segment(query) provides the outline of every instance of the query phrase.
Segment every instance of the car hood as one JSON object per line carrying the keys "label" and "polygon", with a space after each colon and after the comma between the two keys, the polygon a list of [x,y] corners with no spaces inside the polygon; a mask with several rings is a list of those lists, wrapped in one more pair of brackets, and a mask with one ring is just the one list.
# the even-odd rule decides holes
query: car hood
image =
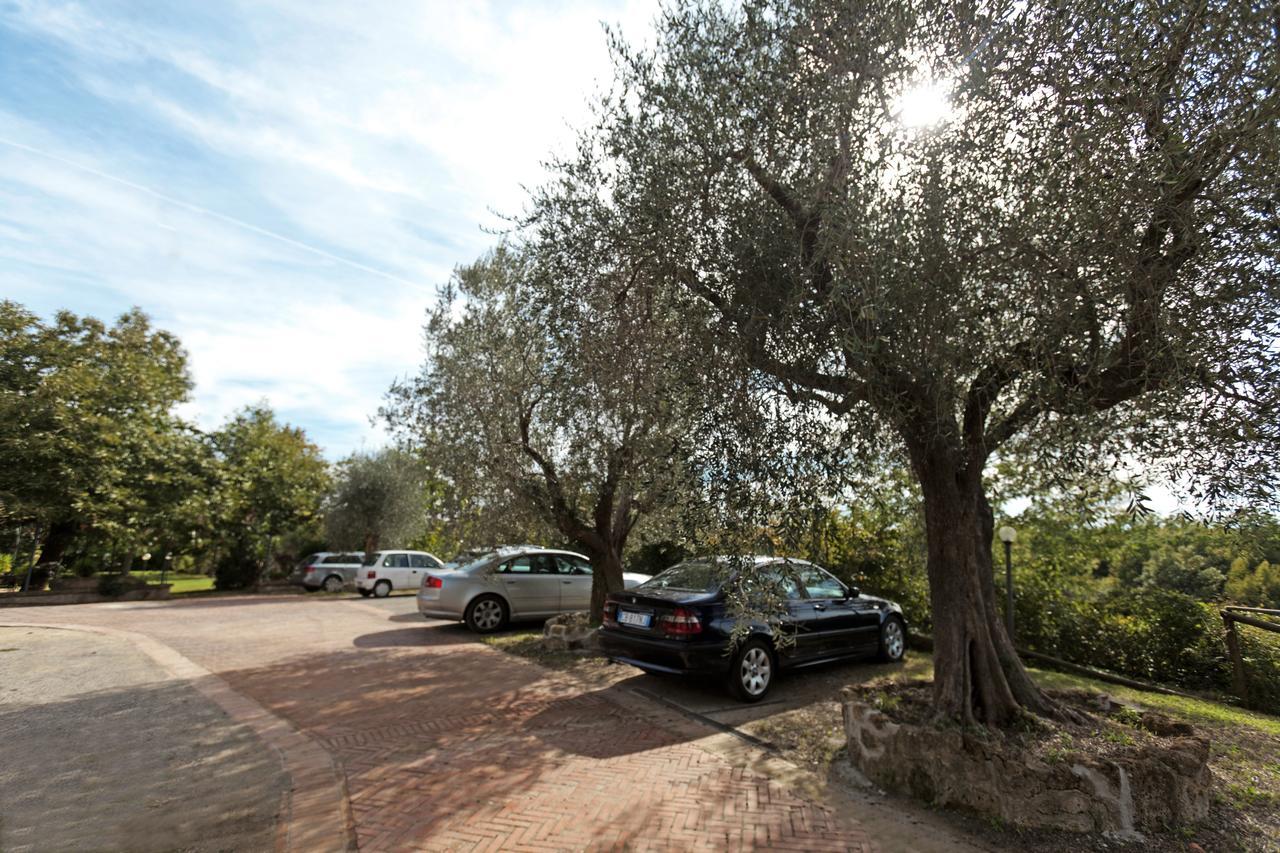
{"label": "car hood", "polygon": [[902,608],[894,601],[880,597],[863,593],[859,593],[858,600],[875,605],[880,609],[887,609],[898,613],[902,613]]}

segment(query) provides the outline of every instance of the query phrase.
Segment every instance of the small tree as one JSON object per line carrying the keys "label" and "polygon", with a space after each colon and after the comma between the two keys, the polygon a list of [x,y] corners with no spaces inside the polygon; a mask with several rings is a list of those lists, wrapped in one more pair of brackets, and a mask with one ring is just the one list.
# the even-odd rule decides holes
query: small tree
{"label": "small tree", "polygon": [[687,351],[674,319],[679,309],[679,295],[658,286],[638,268],[629,273],[616,267],[604,246],[571,268],[559,267],[549,239],[541,245],[548,254],[503,245],[473,265],[460,269],[430,315],[426,329],[427,357],[417,378],[396,384],[384,412],[394,429],[440,472],[455,501],[491,515],[538,519],[584,551],[593,561],[592,619],[600,620],[606,594],[623,589],[623,551],[638,522],[660,506],[671,507],[691,492],[686,443],[697,422],[699,389],[689,379],[696,354]]}
{"label": "small tree", "polygon": [[433,483],[425,465],[413,455],[399,449],[389,448],[373,453],[356,453],[339,463],[333,491],[326,500],[324,518],[326,537],[331,547],[347,549],[363,548],[367,554],[376,551],[382,546],[403,547],[426,532]]}
{"label": "small tree", "polygon": [[290,531],[314,522],[318,518],[321,503],[329,488],[329,468],[317,446],[309,442],[303,430],[280,423],[269,407],[262,405],[245,408],[211,437],[219,460],[217,548],[221,553],[216,569],[216,585],[220,590],[253,586],[270,560],[274,539]]}
{"label": "small tree", "polygon": [[[1272,500],[1280,445],[1275,177],[1280,169],[1280,51],[1276,51],[1274,7],[1247,3],[942,3],[930,0],[873,6],[821,0],[747,0],[740,5],[692,0],[667,7],[651,52],[617,46],[616,80],[595,127],[538,202],[547,217],[559,215],[570,197],[610,207],[629,233],[628,259],[653,259],[716,316],[712,328],[783,396],[846,433],[854,447],[892,448],[909,463],[922,492],[935,646],[935,702],[938,715],[964,722],[1009,723],[1022,711],[1059,713],[1029,677],[1001,623],[992,576],[992,512],[983,479],[994,454],[1026,454],[1058,472],[1122,463],[1162,464],[1207,500],[1237,494]],[[911,127],[903,110],[921,88],[936,102],[940,88],[951,106],[932,128]],[[596,233],[584,229],[576,242],[590,256]]]}

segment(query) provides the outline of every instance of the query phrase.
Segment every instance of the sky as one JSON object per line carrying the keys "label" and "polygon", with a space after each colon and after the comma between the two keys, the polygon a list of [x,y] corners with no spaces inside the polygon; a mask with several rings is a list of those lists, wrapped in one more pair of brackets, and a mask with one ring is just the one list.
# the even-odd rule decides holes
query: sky
{"label": "sky", "polygon": [[567,150],[594,94],[610,78],[604,23],[639,41],[647,34],[656,6],[642,0],[560,2],[249,0],[245,2],[0,0],[0,294],[48,317],[60,308],[109,319],[136,305],[185,343],[196,389],[183,414],[213,429],[240,407],[265,400],[287,421],[303,428],[331,459],[384,444],[386,435],[370,420],[391,382],[421,364],[423,314],[452,269],[481,255],[540,178],[549,153]]}

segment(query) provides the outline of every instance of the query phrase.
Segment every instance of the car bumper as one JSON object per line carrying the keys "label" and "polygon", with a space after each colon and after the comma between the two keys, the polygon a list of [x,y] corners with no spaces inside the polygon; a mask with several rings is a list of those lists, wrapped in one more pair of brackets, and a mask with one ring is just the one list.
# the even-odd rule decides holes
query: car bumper
{"label": "car bumper", "polygon": [[648,671],[680,675],[722,675],[728,671],[727,642],[692,642],[636,636],[619,629],[601,628],[598,634],[602,650],[608,659]]}
{"label": "car bumper", "polygon": [[459,621],[463,619],[463,614],[461,610],[437,599],[424,599],[420,594],[417,598],[417,608],[420,614],[426,618],[441,619]]}

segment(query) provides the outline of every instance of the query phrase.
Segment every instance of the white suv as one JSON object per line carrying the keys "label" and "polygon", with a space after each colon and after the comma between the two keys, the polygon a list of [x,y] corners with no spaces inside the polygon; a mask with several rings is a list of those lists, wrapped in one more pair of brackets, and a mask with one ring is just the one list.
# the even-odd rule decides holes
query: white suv
{"label": "white suv", "polygon": [[365,558],[356,578],[356,587],[361,596],[387,597],[393,589],[417,591],[426,572],[442,567],[442,561],[427,552],[402,550],[384,550],[371,553]]}

